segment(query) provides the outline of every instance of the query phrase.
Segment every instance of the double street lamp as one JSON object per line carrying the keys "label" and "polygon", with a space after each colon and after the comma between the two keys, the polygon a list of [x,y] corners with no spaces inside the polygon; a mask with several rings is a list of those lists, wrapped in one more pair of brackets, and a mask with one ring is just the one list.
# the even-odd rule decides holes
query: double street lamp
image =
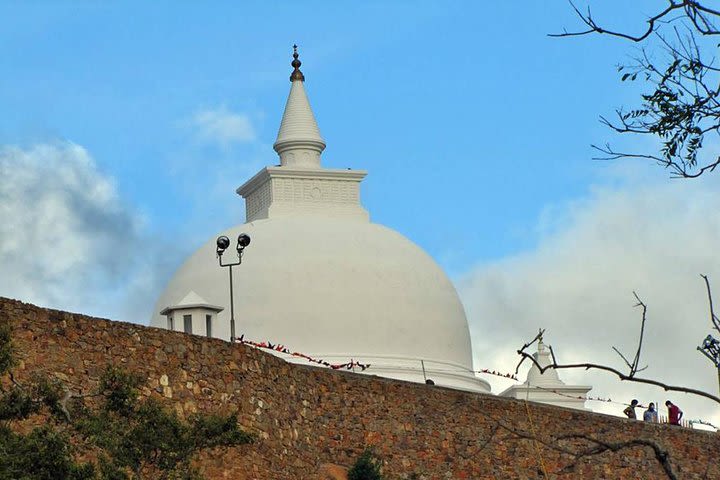
{"label": "double street lamp", "polygon": [[249,245],[251,240],[249,235],[242,233],[238,236],[236,249],[238,258],[237,262],[231,263],[223,263],[223,255],[225,251],[230,245],[230,241],[228,237],[223,235],[217,238],[216,242],[217,248],[216,252],[220,267],[229,267],[230,302],[230,307],[231,317],[230,321],[231,333],[230,340],[234,343],[236,339],[235,332],[234,305],[232,267],[242,264],[242,255],[245,248]]}

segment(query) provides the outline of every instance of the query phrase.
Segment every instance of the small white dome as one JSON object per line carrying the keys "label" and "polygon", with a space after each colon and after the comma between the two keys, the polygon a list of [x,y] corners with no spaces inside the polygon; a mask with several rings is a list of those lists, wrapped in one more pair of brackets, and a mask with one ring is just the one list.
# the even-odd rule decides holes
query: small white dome
{"label": "small white dome", "polygon": [[[366,373],[423,382],[426,375],[438,384],[479,391],[489,391],[489,385],[472,374],[471,342],[463,307],[452,284],[437,264],[415,244],[391,229],[364,221],[318,216],[299,216],[257,220],[222,232],[233,242],[225,254],[225,262],[235,261],[234,240],[242,232],[249,234],[253,241],[245,250],[242,265],[233,268],[235,301],[236,336],[244,334],[247,339],[283,344],[293,350],[337,363],[353,360],[374,364]],[[208,302],[226,307],[218,316],[212,335],[226,339],[230,337],[229,323],[230,317],[228,268],[220,268],[215,255],[216,243],[213,237],[190,257],[174,276],[156,304],[152,325],[164,326],[167,320],[158,313],[168,306],[177,304],[188,291],[194,291]]]}
{"label": "small white dome", "polygon": [[[527,375],[527,379],[525,383],[534,386],[547,387],[564,386],[564,382],[560,380],[558,373],[554,368],[547,369],[542,373],[534,362]],[[538,343],[538,351],[533,355],[538,364],[544,368],[552,364],[550,357],[550,352],[541,339]]]}
{"label": "small white dome", "polygon": [[[532,366],[528,372],[526,383],[511,386],[499,394],[500,396],[520,399],[582,410],[589,410],[585,405],[585,400],[592,387],[579,385],[566,385],[559,377],[557,370],[550,368],[541,373],[537,365],[533,362]],[[543,342],[541,337],[538,342],[538,351],[532,355],[536,362],[543,368],[552,364],[550,351]]]}

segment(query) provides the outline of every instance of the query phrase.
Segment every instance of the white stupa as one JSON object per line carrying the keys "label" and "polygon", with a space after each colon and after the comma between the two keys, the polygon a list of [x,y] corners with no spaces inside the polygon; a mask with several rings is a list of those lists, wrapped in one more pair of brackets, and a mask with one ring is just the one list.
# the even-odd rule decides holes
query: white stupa
{"label": "white stupa", "polygon": [[[579,385],[566,385],[559,377],[557,370],[550,368],[541,373],[537,365],[533,363],[527,375],[526,381],[522,384],[512,386],[498,395],[502,396],[582,410],[591,410],[585,406],[585,398],[592,387]],[[541,337],[538,342],[538,351],[532,355],[542,368],[552,364],[549,350],[543,342]]]}
{"label": "white stupa", "polygon": [[[419,247],[392,229],[370,222],[368,212],[360,205],[359,187],[366,171],[322,168],[320,158],[325,146],[304,89],[304,76],[295,50],[290,92],[274,148],[280,158],[280,167],[266,167],[236,190],[246,201],[246,223],[221,232],[234,241],[242,231],[253,239],[244,252],[241,265],[233,269],[236,335],[259,342],[266,341],[336,364],[353,360],[372,365],[363,373],[420,382],[432,379],[436,384],[478,392],[490,392],[489,384],[472,373],[472,350],[466,317],[455,288],[439,266]],[[166,328],[172,323],[178,331],[186,323],[170,320],[174,307],[192,291],[208,305],[225,306],[213,316],[212,336],[230,339],[230,321],[228,268],[219,268],[216,256],[216,240],[214,236],[181,266],[158,299],[151,325]],[[225,254],[226,260],[236,259],[233,244]],[[308,363],[304,359],[288,356],[287,361]],[[190,333],[205,335],[203,330]]]}

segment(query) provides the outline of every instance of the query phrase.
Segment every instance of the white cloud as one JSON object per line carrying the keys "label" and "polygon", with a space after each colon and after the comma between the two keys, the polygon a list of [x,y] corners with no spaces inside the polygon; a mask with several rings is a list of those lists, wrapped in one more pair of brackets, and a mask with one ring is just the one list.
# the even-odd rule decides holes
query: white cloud
{"label": "white cloud", "polygon": [[228,111],[226,107],[222,106],[216,109],[199,111],[193,116],[191,124],[197,129],[197,136],[199,140],[209,143],[216,143],[225,147],[231,144],[253,142],[257,138],[255,130],[248,115]]}
{"label": "white cloud", "polygon": [[0,295],[55,308],[105,316],[120,316],[125,320],[145,322],[150,312],[145,311],[157,292],[158,278],[164,267],[153,261],[149,254],[155,250],[143,235],[138,214],[122,204],[112,180],[98,170],[86,149],[71,143],[36,145],[27,149],[11,146],[0,147],[0,270]]}
{"label": "white cloud", "polygon": [[[643,359],[650,366],[642,375],[670,383],[699,388],[714,394],[718,393],[718,376],[712,364],[695,349],[710,331],[705,287],[699,273],[709,274],[720,298],[720,257],[716,254],[720,235],[720,192],[714,177],[703,181],[678,181],[648,186],[637,183],[613,188],[595,188],[587,198],[559,207],[547,208],[539,221],[543,235],[535,250],[475,268],[459,280],[459,289],[468,313],[477,367],[513,370],[518,359],[515,351],[541,328],[547,328],[546,341],[554,346],[561,362],[589,361],[623,367],[623,362],[611,349],[615,346],[632,358],[640,325],[640,312],[633,308],[635,290],[649,307]],[[561,376],[569,383],[594,385],[592,395],[624,401],[637,397],[641,402],[675,400],[690,418],[702,418],[720,425],[720,408],[712,402],[620,381],[608,375],[575,370],[561,372]],[[597,411],[620,414],[621,406],[588,402]],[[495,381],[494,392],[508,387],[507,382]]]}

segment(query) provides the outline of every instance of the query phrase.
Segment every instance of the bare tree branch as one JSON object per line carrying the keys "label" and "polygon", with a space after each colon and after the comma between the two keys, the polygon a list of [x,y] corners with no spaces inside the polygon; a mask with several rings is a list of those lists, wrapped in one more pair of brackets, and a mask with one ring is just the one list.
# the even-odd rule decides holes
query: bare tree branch
{"label": "bare tree branch", "polygon": [[478,449],[478,453],[479,453],[492,444],[498,431],[500,427],[497,423],[491,431],[489,436],[488,437]]}
{"label": "bare tree branch", "polygon": [[[647,313],[647,306],[639,297],[636,292],[632,292],[637,301],[635,307],[642,307],[642,318],[637,350],[632,363],[615,347],[611,347],[621,357],[629,369],[629,373],[626,374],[613,367],[589,362],[569,364],[559,364],[552,348],[550,349],[552,361],[549,365],[543,366],[536,359],[527,349],[542,337],[544,330],[540,330],[533,340],[524,344],[517,352],[520,357],[515,372],[517,376],[520,367],[526,359],[530,360],[539,370],[541,374],[550,369],[583,369],[588,370],[592,369],[599,370],[613,374],[621,380],[656,386],[666,391],[672,391],[686,393],[706,398],[720,405],[720,397],[701,390],[688,387],[668,384],[654,379],[636,377],[637,373],[648,367],[638,368],[642,350]],[[710,317],[711,323],[716,330],[720,331],[720,321],[714,312],[714,307],[709,278],[705,275],[701,274],[706,286],[710,311]]]}
{"label": "bare tree branch", "polygon": [[634,376],[637,372],[645,370],[648,367],[638,368],[644,335],[645,323],[646,321],[647,307],[634,290],[633,293],[638,303],[633,306],[638,307],[642,307],[642,318],[637,350],[632,363],[628,361],[626,357],[614,346],[612,348],[626,363],[630,370],[629,377]]}
{"label": "bare tree branch", "polygon": [[[523,352],[528,348],[541,339],[544,333],[545,329],[540,329],[538,334],[529,342],[524,344],[518,352],[523,351]],[[521,366],[525,359],[526,358],[522,358],[516,367],[515,374],[516,375],[518,374],[520,366]],[[531,357],[533,361],[537,364],[534,358],[535,357]],[[554,360],[554,355],[553,358]]]}
{"label": "bare tree branch", "polygon": [[[641,55],[634,58],[632,64],[618,66],[622,82],[633,82],[639,79],[651,87],[650,91],[642,94],[640,105],[629,110],[617,109],[614,121],[602,115],[600,121],[616,133],[653,136],[663,143],[657,154],[627,153],[609,148],[592,147],[605,154],[598,159],[613,160],[631,158],[649,159],[670,170],[673,178],[696,178],[715,169],[720,163],[720,157],[712,150],[703,150],[708,136],[720,137],[720,68],[714,66],[717,47],[714,43],[705,45],[705,56],[695,36],[718,36],[720,32],[715,23],[720,20],[720,11],[706,6],[706,0],[668,0],[665,7],[647,18],[645,28],[638,34],[628,33],[611,29],[597,22],[589,7],[585,14],[570,0],[570,6],[586,29],[549,35],[555,37],[567,37],[602,34],[620,38],[643,45]],[[647,48],[663,53],[658,59],[648,54]],[[666,37],[667,27],[671,33]]]}
{"label": "bare tree branch", "polygon": [[716,330],[720,333],[720,319],[715,315],[714,310],[711,289],[708,277],[705,275],[701,274],[701,276],[705,282],[707,291],[708,299],[710,314],[710,319],[711,323]]}
{"label": "bare tree branch", "polygon": [[532,355],[522,350],[516,352],[522,357],[521,362],[527,358],[537,366],[541,373],[549,369],[583,369],[587,370],[594,369],[604,371],[616,375],[620,380],[651,385],[659,387],[666,391],[673,391],[691,394],[706,398],[716,403],[720,404],[720,397],[708,393],[697,389],[681,386],[667,384],[656,380],[627,375],[614,368],[600,364],[588,363],[560,364],[554,362],[544,367],[539,364]]}
{"label": "bare tree branch", "polygon": [[626,365],[630,368],[631,374],[632,376],[633,370],[633,366],[626,358],[617,348],[613,346],[612,349],[625,361]]}
{"label": "bare tree branch", "polygon": [[[67,422],[71,422],[71,415],[67,404],[74,398],[88,398],[102,396],[103,392],[93,393],[73,393],[70,386],[67,385],[65,381],[58,379],[63,392],[62,397],[55,401],[54,404]],[[7,374],[13,386],[23,392],[27,394],[31,395],[31,399],[34,404],[39,405],[47,402],[42,393],[38,393],[34,388],[25,386],[16,379],[12,371],[8,371]],[[74,388],[79,389],[76,385]]]}
{"label": "bare tree branch", "polygon": [[620,442],[606,442],[589,436],[585,434],[569,434],[558,437],[559,440],[584,440],[594,445],[576,455],[577,459],[581,459],[588,456],[601,454],[607,451],[617,452],[626,448],[641,447],[648,447],[653,451],[654,455],[658,462],[662,467],[667,477],[672,480],[678,480],[670,461],[670,456],[668,451],[662,448],[656,443],[652,441],[644,439],[636,439]]}
{"label": "bare tree branch", "polygon": [[553,363],[557,363],[553,348],[551,347],[553,346],[549,346],[549,348],[551,356]]}
{"label": "bare tree branch", "polygon": [[[707,172],[712,172],[720,163],[720,156],[713,162],[704,166],[693,172],[689,170],[687,165],[650,154],[644,154],[621,152],[615,151],[607,143],[605,147],[599,147],[595,145],[591,145],[591,147],[605,154],[607,156],[599,157],[593,157],[594,160],[614,160],[624,158],[633,158],[648,159],[656,161],[661,166],[668,168],[672,171],[672,178],[696,178]],[[603,122],[615,129],[604,119],[602,119]],[[635,132],[639,134],[644,132]],[[626,132],[630,132],[629,128]]]}
{"label": "bare tree branch", "polygon": [[594,19],[588,6],[587,13],[583,14],[571,0],[569,3],[579,18],[589,29],[573,32],[566,31],[556,34],[547,34],[551,37],[561,37],[582,36],[594,33],[613,36],[639,43],[648,38],[657,28],[657,24],[662,22],[666,23],[673,22],[676,18],[667,18],[672,12],[682,10],[699,32],[705,35],[715,35],[719,33],[710,20],[709,16],[720,16],[720,12],[703,6],[697,0],[689,0],[679,1],[669,0],[669,4],[666,8],[647,19],[647,29],[639,35],[633,35],[601,27]]}
{"label": "bare tree branch", "polygon": [[[646,439],[634,439],[616,442],[609,442],[589,436],[583,433],[571,433],[559,436],[540,435],[508,424],[479,407],[475,404],[471,404],[471,408],[477,413],[488,419],[495,424],[487,440],[483,442],[481,448],[485,448],[496,439],[498,430],[504,430],[509,436],[499,438],[501,441],[516,440],[537,442],[547,449],[557,452],[562,456],[571,459],[569,463],[554,473],[560,473],[572,471],[576,468],[578,462],[588,457],[599,455],[609,451],[615,453],[628,449],[640,447],[649,447],[653,452],[655,457],[669,480],[677,480],[670,458],[670,453],[652,440]],[[586,448],[575,448],[571,445],[565,445],[564,441],[583,440],[591,444]]]}

